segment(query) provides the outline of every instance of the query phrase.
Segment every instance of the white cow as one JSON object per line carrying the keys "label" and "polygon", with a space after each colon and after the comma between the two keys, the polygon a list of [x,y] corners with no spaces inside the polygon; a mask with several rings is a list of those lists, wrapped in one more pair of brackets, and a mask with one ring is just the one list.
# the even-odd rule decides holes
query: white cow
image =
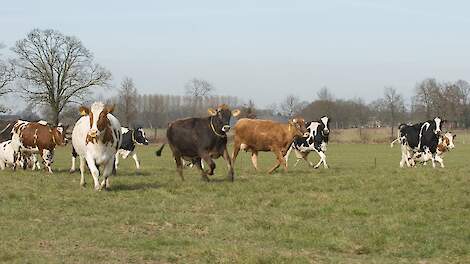
{"label": "white cow", "polygon": [[16,169],[17,162],[18,152],[13,148],[11,139],[1,143],[0,144],[0,169],[3,170],[7,167],[13,167],[13,169]]}
{"label": "white cow", "polygon": [[[84,173],[85,169],[85,160],[94,179],[94,186],[95,190],[100,190],[104,188],[109,188],[109,181],[108,177],[112,173],[114,166],[115,155],[120,146],[122,138],[121,133],[121,127],[119,121],[112,114],[114,106],[107,106],[101,102],[94,102],[90,108],[84,106],[80,107],[80,112],[82,116],[76,123],[72,133],[72,141],[73,147],[79,156],[81,177],[80,183],[81,187],[85,185]],[[100,185],[99,178],[100,172],[98,167],[102,168],[103,179]]]}

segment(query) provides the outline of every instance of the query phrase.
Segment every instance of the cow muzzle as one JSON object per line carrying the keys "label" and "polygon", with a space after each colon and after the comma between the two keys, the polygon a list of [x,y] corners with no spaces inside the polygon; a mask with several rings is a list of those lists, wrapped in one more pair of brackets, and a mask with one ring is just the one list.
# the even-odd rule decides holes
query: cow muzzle
{"label": "cow muzzle", "polygon": [[99,131],[94,129],[93,129],[88,132],[88,136],[93,139],[96,139],[99,135]]}
{"label": "cow muzzle", "polygon": [[329,129],[324,129],[323,131],[323,135],[326,135],[324,136],[329,135],[330,132]]}
{"label": "cow muzzle", "polygon": [[230,130],[231,126],[227,125],[225,125],[222,127],[222,131],[224,132],[228,132]]}

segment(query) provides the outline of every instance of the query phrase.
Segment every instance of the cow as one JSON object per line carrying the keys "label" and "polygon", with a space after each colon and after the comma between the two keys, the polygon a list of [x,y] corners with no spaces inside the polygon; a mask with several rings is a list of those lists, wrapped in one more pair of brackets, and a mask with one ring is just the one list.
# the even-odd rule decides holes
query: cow
{"label": "cow", "polygon": [[[317,169],[323,162],[324,168],[328,168],[326,160],[326,155],[327,145],[329,140],[329,136],[330,132],[329,125],[330,120],[327,116],[323,116],[320,120],[317,121],[307,122],[306,125],[309,135],[308,137],[300,137],[295,139],[285,156],[286,164],[288,164],[288,159],[290,153],[293,149],[297,159],[294,165],[295,167],[301,159],[305,160],[310,166]],[[316,151],[320,158],[320,161],[315,165],[310,161],[308,160],[308,156],[311,151]]]}
{"label": "cow", "polygon": [[415,166],[413,158],[415,153],[421,152],[427,155],[431,155],[431,159],[434,167],[435,167],[435,157],[441,131],[441,127],[444,122],[446,122],[439,117],[434,118],[434,119],[412,125],[402,124],[399,126],[398,137],[391,144],[392,148],[395,142],[400,141],[401,143],[402,157],[399,165],[404,168],[405,164],[409,167]]}
{"label": "cow", "polygon": [[131,129],[123,127],[121,128],[122,138],[122,142],[120,148],[116,154],[115,167],[117,169],[119,162],[119,155],[124,159],[131,155],[135,162],[136,169],[139,170],[140,168],[140,163],[138,159],[137,153],[135,149],[136,145],[148,145],[149,143],[148,139],[147,139],[143,128],[139,127],[135,129]]}
{"label": "cow", "polygon": [[33,170],[36,168],[40,169],[39,161],[34,155],[38,153],[42,157],[45,168],[52,174],[52,170],[51,166],[53,162],[55,148],[57,145],[62,146],[67,144],[66,134],[67,126],[60,124],[53,126],[45,121],[33,122],[18,120],[13,127],[12,132],[12,148],[19,153],[26,156],[33,155],[34,164],[33,165]]}
{"label": "cow", "polygon": [[255,169],[258,170],[257,161],[257,156],[259,151],[270,151],[274,153],[277,159],[277,162],[274,167],[269,170],[268,173],[273,173],[279,166],[283,165],[286,172],[287,172],[287,166],[284,157],[295,138],[302,137],[308,137],[308,132],[305,126],[305,122],[303,118],[300,117],[289,120],[288,123],[280,123],[268,120],[249,119],[245,118],[239,120],[234,128],[235,131],[234,142],[233,163],[235,163],[237,157],[240,150],[251,151],[252,153],[252,163]]}
{"label": "cow", "polygon": [[18,154],[13,147],[11,143],[12,143],[10,139],[1,143],[0,144],[0,169],[3,170],[7,167],[11,167],[15,170],[18,163],[19,163],[17,160],[19,156]]}
{"label": "cow", "polygon": [[[139,145],[148,145],[149,143],[148,139],[147,139],[144,131],[141,127],[134,129],[130,129],[125,127],[121,127],[122,140],[121,145],[116,155],[115,165],[115,169],[117,169],[119,162],[119,155],[124,159],[131,155],[135,162],[136,167],[139,171],[140,167],[140,163],[135,149],[136,144]],[[71,173],[75,172],[75,160],[78,155],[74,148],[72,146],[72,165],[70,170],[70,174]]]}
{"label": "cow", "polygon": [[[446,132],[446,133],[440,136],[439,139],[439,143],[438,143],[434,160],[439,162],[441,167],[442,168],[446,167],[444,165],[443,157],[445,153],[450,151],[455,148],[454,140],[457,136],[450,132]],[[432,160],[432,156],[428,153],[418,152],[413,155],[413,160],[415,164],[418,163],[423,163],[423,165],[426,165],[427,161]]]}
{"label": "cow", "polygon": [[[167,137],[169,145],[176,163],[177,171],[182,180],[184,181],[183,172],[183,159],[192,162],[201,172],[202,180],[209,181],[208,175],[213,175],[216,166],[213,159],[223,156],[228,166],[228,178],[234,182],[234,172],[232,164],[232,160],[227,149],[227,134],[230,129],[230,121],[232,116],[235,117],[240,114],[240,110],[236,109],[231,111],[227,105],[223,104],[214,109],[210,107],[208,110],[209,116],[202,118],[189,118],[177,120],[169,124],[167,131]],[[202,168],[202,160],[209,166],[209,172]],[[156,153],[157,156],[161,156],[162,150],[165,144]]]}
{"label": "cow", "polygon": [[[115,106],[108,106],[101,102],[94,102],[89,108],[85,106],[80,106],[80,113],[82,116],[76,123],[72,132],[72,141],[73,147],[79,157],[81,178],[80,185],[85,187],[84,171],[85,173],[85,160],[93,177],[95,190],[100,190],[110,188],[108,176],[112,173],[114,168],[115,156],[121,144],[122,139],[120,122],[112,114]],[[103,180],[100,185],[99,178],[100,174],[99,167],[102,167]]]}

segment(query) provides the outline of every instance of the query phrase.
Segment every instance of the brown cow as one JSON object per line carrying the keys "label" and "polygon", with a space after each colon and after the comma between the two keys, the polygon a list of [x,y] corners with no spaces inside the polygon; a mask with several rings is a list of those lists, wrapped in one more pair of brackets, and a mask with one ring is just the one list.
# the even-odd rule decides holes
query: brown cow
{"label": "brown cow", "polygon": [[[52,173],[51,165],[53,161],[54,150],[57,145],[66,145],[67,141],[65,137],[65,132],[67,128],[60,124],[57,126],[53,126],[44,121],[35,122],[31,122],[20,120],[18,120],[12,130],[12,143],[15,149],[21,153],[30,154],[34,154],[39,153],[43,159],[43,163],[50,173]],[[34,158],[33,171],[37,166],[38,170],[40,168],[38,160]]]}
{"label": "brown cow", "polygon": [[257,159],[258,151],[272,151],[276,155],[277,163],[268,173],[274,172],[280,165],[284,165],[284,170],[287,171],[287,167],[284,158],[295,137],[308,137],[308,131],[306,128],[304,118],[295,118],[286,123],[280,123],[268,120],[244,119],[240,119],[235,126],[234,150],[233,157],[233,163],[235,163],[236,158],[240,150],[251,151],[252,153],[252,163],[257,171]]}

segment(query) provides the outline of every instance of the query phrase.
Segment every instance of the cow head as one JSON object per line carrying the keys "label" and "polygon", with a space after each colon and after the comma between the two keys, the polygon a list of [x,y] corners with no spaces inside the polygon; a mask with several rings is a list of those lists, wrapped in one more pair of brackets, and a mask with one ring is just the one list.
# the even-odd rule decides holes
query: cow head
{"label": "cow head", "polygon": [[442,137],[441,135],[440,141],[442,141],[438,143],[445,145],[444,146],[449,150],[455,148],[454,142],[453,142],[456,137],[456,135],[454,135],[450,132],[446,132]]}
{"label": "cow head", "polygon": [[67,145],[68,141],[66,137],[66,132],[69,126],[67,125],[64,126],[61,122],[57,126],[52,129],[52,135],[56,144],[59,145]]}
{"label": "cow head", "polygon": [[295,135],[301,137],[309,137],[309,133],[305,125],[305,121],[303,118],[299,117],[297,118],[296,118],[289,120],[289,125],[293,127],[294,127]]}
{"label": "cow head", "polygon": [[148,139],[147,139],[144,131],[142,127],[140,127],[136,129],[135,128],[132,135],[133,139],[134,142],[140,145],[148,145],[149,143]]}
{"label": "cow head", "polygon": [[328,117],[327,116],[323,116],[320,120],[322,131],[321,131],[324,136],[328,136],[330,132],[329,125],[330,121]]}
{"label": "cow head", "polygon": [[230,120],[232,116],[236,117],[240,114],[240,110],[238,109],[231,111],[230,110],[228,106],[224,104],[222,104],[216,109],[210,108],[209,107],[208,112],[211,117],[211,124],[212,128],[216,134],[220,131],[224,133],[223,134],[227,133],[230,129]]}
{"label": "cow head", "polygon": [[113,112],[115,106],[108,106],[101,102],[94,102],[90,108],[83,106],[80,107],[80,115],[89,115],[90,126],[89,130],[87,134],[87,142],[96,142],[99,137],[104,133],[104,137],[112,137],[112,133],[110,129],[111,124],[107,116],[108,114]]}

